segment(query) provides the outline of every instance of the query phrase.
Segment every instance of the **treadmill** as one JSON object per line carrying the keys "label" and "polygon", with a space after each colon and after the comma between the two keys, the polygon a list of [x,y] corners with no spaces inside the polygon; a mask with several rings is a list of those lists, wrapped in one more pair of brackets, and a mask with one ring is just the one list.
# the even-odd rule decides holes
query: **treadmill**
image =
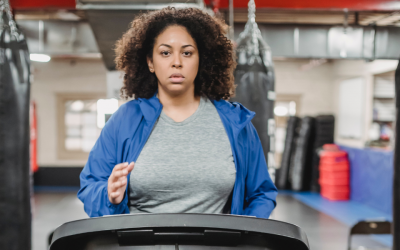
{"label": "treadmill", "polygon": [[164,213],[162,214],[139,214],[115,215],[79,220],[66,223],[56,229],[52,237],[49,250],[235,250],[239,249],[264,250],[310,250],[307,237],[303,230],[297,226],[280,221],[244,216],[217,214],[182,214]]}

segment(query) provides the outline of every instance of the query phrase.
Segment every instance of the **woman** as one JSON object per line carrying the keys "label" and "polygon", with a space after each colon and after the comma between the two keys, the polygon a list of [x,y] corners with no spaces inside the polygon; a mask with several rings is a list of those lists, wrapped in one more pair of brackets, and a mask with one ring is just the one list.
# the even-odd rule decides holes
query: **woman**
{"label": "woman", "polygon": [[275,206],[277,191],[269,176],[260,140],[254,127],[250,122],[255,114],[239,104],[225,101],[234,94],[233,70],[236,66],[232,44],[225,36],[226,26],[222,21],[209,15],[198,9],[182,9],[167,8],[147,13],[136,18],[129,29],[118,42],[116,48],[117,55],[116,60],[117,68],[125,71],[123,93],[126,98],[131,97],[136,99],[121,106],[106,124],[90,155],[87,163],[80,176],[81,186],[78,196],[83,202],[85,210],[90,217],[129,213],[227,213],[268,218]]}

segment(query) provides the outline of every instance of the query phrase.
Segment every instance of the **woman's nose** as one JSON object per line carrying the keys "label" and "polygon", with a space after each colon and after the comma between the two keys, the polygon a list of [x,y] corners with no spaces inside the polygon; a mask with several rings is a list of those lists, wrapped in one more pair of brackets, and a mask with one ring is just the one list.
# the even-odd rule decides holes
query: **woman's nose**
{"label": "woman's nose", "polygon": [[178,53],[179,54],[175,54],[173,58],[173,64],[172,66],[176,68],[178,68],[182,67],[182,62],[180,54]]}

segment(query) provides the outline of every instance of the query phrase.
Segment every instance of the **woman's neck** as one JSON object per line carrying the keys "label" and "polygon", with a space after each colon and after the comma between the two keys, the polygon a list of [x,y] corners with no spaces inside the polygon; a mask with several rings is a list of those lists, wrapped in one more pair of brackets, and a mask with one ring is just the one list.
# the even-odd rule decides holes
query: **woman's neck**
{"label": "woman's neck", "polygon": [[182,122],[193,114],[197,109],[199,105],[200,101],[200,97],[195,95],[191,92],[185,93],[181,95],[171,96],[164,92],[159,90],[158,95],[160,102],[163,106],[164,113],[176,122]]}

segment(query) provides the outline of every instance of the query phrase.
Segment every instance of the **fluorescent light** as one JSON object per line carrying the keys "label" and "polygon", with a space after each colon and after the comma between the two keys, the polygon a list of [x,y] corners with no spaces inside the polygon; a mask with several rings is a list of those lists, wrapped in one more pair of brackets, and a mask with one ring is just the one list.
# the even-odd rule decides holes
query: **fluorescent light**
{"label": "fluorescent light", "polygon": [[292,102],[289,102],[289,115],[294,116],[296,113],[296,103],[294,101],[290,101]]}
{"label": "fluorescent light", "polygon": [[289,111],[287,107],[282,106],[278,106],[274,108],[274,114],[277,116],[286,116],[288,114],[288,110]]}
{"label": "fluorescent light", "polygon": [[47,55],[43,54],[30,54],[30,60],[33,61],[42,62],[46,62],[50,61],[51,57]]}
{"label": "fluorescent light", "polygon": [[84,105],[83,101],[77,100],[79,101],[74,101],[71,105],[71,109],[74,111],[78,111],[78,112],[83,110],[84,109]]}

